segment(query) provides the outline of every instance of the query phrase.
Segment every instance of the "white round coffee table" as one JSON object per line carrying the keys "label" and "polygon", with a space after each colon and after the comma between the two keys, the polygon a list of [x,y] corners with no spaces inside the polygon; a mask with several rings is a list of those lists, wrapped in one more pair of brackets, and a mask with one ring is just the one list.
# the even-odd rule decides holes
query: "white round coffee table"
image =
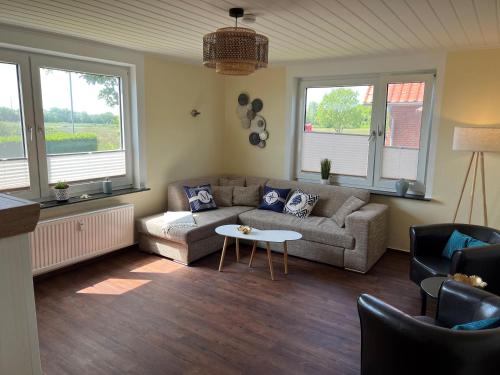
{"label": "white round coffee table", "polygon": [[256,249],[257,242],[266,242],[267,253],[271,277],[274,281],[274,274],[270,246],[270,242],[280,243],[284,243],[284,262],[285,274],[288,274],[287,255],[287,241],[298,240],[302,238],[302,236],[299,232],[284,230],[263,230],[252,228],[252,231],[248,234],[244,234],[237,229],[239,225],[233,224],[220,226],[215,229],[216,233],[225,236],[223,248],[219,267],[219,271],[222,272],[224,260],[228,242],[228,238],[236,238],[236,254],[237,262],[239,262],[239,239],[243,239],[253,241],[253,246],[249,264],[251,268]]}

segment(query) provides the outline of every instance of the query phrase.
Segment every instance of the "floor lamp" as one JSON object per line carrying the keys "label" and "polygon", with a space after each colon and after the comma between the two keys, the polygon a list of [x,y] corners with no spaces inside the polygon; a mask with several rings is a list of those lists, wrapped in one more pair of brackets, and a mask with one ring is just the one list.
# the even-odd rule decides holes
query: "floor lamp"
{"label": "floor lamp", "polygon": [[474,126],[476,127],[454,127],[453,150],[458,151],[468,151],[472,152],[464,182],[462,186],[459,200],[453,218],[454,223],[456,220],[467,182],[470,176],[472,176],[472,184],[470,198],[470,210],[468,216],[468,222],[470,225],[472,216],[478,171],[478,167],[480,168],[482,189],[484,226],[488,226],[488,221],[486,199],[485,174],[484,163],[484,152],[500,152],[500,127]]}

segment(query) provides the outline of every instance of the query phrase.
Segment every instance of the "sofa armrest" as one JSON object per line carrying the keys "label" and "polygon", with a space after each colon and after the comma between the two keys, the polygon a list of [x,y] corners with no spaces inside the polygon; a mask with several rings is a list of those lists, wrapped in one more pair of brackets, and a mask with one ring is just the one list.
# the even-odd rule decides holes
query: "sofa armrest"
{"label": "sofa armrest", "polygon": [[370,203],[346,217],[346,225],[345,227],[346,233],[354,237],[355,242],[355,246],[353,250],[346,249],[344,253],[344,268],[360,272],[366,273],[386,251],[386,246],[388,219],[388,206],[382,204]]}

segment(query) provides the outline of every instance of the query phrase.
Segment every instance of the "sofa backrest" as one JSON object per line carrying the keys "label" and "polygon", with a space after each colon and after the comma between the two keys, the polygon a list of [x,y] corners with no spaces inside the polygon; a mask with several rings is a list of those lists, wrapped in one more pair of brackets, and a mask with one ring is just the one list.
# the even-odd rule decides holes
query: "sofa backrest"
{"label": "sofa backrest", "polygon": [[168,211],[189,211],[190,209],[188,201],[183,186],[195,186],[207,184],[215,185],[219,184],[219,176],[212,176],[210,177],[205,177],[182,180],[174,182],[168,185]]}
{"label": "sofa backrest", "polygon": [[[370,199],[370,192],[367,190],[329,185],[324,185],[294,181],[273,179],[269,179],[262,177],[245,176],[246,186],[257,185],[262,186],[266,185],[277,188],[289,188],[293,191],[299,188],[307,193],[319,194],[320,198],[311,215],[325,217],[330,217],[336,212],[349,196],[354,196],[368,203]],[[168,211],[189,211],[189,206],[188,201],[183,188],[185,186],[194,186],[206,184],[219,185],[220,177],[240,177],[235,175],[222,175],[188,179],[174,182],[168,185]]]}
{"label": "sofa backrest", "polygon": [[270,179],[267,183],[267,185],[275,188],[289,188],[293,190],[300,189],[307,193],[318,194],[320,197],[312,212],[312,216],[331,217],[350,196],[356,197],[367,203],[370,201],[370,193],[368,190],[330,185],[324,185],[313,183],[308,183],[296,181]]}

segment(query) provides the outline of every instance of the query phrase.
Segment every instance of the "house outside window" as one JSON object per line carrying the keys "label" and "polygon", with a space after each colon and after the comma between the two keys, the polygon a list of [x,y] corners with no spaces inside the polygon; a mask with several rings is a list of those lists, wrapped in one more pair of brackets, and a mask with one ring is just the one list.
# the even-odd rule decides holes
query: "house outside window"
{"label": "house outside window", "polygon": [[304,79],[299,83],[300,97],[299,132],[296,157],[297,175],[298,179],[311,180],[317,179],[320,169],[320,160],[324,158],[331,159],[336,183],[342,185],[369,188],[375,190],[394,191],[395,181],[403,178],[411,181],[411,193],[424,194],[426,177],[434,82],[434,73],[425,74],[385,74],[344,78],[322,79]]}

